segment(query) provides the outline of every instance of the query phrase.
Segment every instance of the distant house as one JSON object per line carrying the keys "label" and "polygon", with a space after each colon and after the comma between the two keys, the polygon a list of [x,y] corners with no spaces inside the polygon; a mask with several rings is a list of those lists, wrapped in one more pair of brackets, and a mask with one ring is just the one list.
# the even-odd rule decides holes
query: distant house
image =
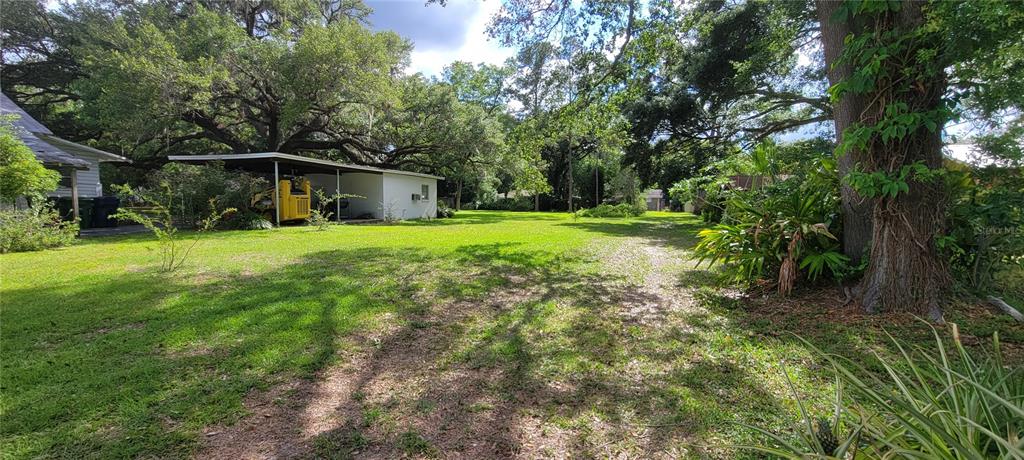
{"label": "distant house", "polygon": [[4,116],[14,115],[13,125],[17,135],[35,154],[46,167],[60,172],[61,178],[60,187],[49,196],[71,198],[73,217],[79,218],[79,199],[90,199],[102,196],[103,190],[99,172],[99,165],[103,162],[129,162],[124,157],[63,139],[56,136],[51,131],[29,115],[5,95],[0,94],[0,113]]}
{"label": "distant house", "polygon": [[661,211],[667,207],[667,200],[665,199],[663,191],[659,189],[649,189],[644,192],[645,202],[646,200],[647,209],[651,211]]}

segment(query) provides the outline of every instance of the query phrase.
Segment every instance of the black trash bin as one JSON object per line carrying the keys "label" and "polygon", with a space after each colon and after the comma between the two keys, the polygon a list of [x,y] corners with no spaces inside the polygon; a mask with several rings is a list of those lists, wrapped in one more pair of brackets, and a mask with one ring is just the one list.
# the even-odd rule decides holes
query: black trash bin
{"label": "black trash bin", "polygon": [[[93,207],[95,199],[91,198],[79,198],[78,203],[79,205],[80,229],[85,229],[92,228],[93,220]],[[69,221],[73,221],[73,214],[72,201],[70,197],[56,197],[47,199],[54,204],[62,220]]]}
{"label": "black trash bin", "polygon": [[98,197],[93,200],[92,219],[92,228],[105,228],[117,226],[117,220],[112,217],[117,211],[119,206],[119,197]]}

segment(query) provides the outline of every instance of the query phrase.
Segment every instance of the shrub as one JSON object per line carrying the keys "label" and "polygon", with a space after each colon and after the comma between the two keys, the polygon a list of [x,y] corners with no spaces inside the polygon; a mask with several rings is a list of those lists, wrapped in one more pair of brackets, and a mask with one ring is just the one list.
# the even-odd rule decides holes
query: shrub
{"label": "shrub", "polygon": [[139,211],[128,208],[121,208],[113,217],[135,222],[144,226],[156,236],[159,243],[162,271],[171,272],[181,267],[199,241],[200,232],[211,230],[224,216],[236,212],[232,207],[219,212],[215,199],[211,199],[207,206],[211,213],[198,224],[196,236],[189,242],[182,242],[172,212],[172,204],[179,196],[168,182],[162,182],[158,188],[134,190],[127,186],[117,187],[118,193],[127,199],[143,203],[146,207],[146,211]]}
{"label": "shrub", "polygon": [[33,251],[69,245],[73,243],[79,230],[78,223],[62,221],[57,211],[47,204],[24,209],[0,209],[0,253]]}
{"label": "shrub", "polygon": [[360,198],[366,198],[360,195],[336,193],[328,196],[322,189],[316,189],[313,193],[315,197],[315,205],[310,211],[310,215],[306,220],[307,223],[316,227],[319,231],[323,231],[329,228],[334,222],[330,219],[334,216],[334,212],[330,211],[331,204],[343,199]]}
{"label": "shrub", "polygon": [[777,284],[779,292],[784,295],[790,292],[799,278],[815,281],[824,273],[837,280],[852,274],[846,257],[842,255],[838,233],[841,229],[839,215],[839,188],[833,161],[823,159],[817,162],[818,167],[805,175],[774,182],[754,190],[733,190],[726,204],[721,223],[699,233],[700,240],[695,249],[700,262],[722,263],[734,281],[750,283],[767,277]]}
{"label": "shrub", "polygon": [[892,338],[900,359],[885,359],[878,355],[878,364],[886,371],[880,374],[870,371],[858,363],[839,356],[827,354],[807,343],[815,352],[832,366],[836,374],[837,388],[830,419],[814,419],[789,382],[803,422],[795,443],[776,434],[752,427],[772,440],[775,445],[750,447],[764,453],[785,458],[934,458],[939,459],[1024,458],[1024,395],[1024,368],[1004,365],[998,335],[993,336],[993,347],[980,357],[970,354],[960,342],[956,324],[951,324],[955,355],[948,355],[946,345],[934,329],[935,349],[909,349]]}
{"label": "shrub", "polygon": [[479,203],[476,209],[485,210],[510,211],[529,211],[533,210],[533,201],[528,197],[512,197],[508,198],[499,198],[493,201],[483,202]]}
{"label": "shrub", "polygon": [[955,171],[947,173],[947,183],[950,189],[951,202],[947,234],[938,240],[938,244],[946,253],[949,258],[951,271],[963,286],[977,292],[986,292],[992,287],[994,279],[998,273],[1015,267],[1019,269],[1024,268],[1024,193],[1024,177],[1017,168],[990,167]]}
{"label": "shrub", "polygon": [[447,205],[444,201],[438,201],[437,214],[437,218],[451,218],[455,216],[456,211],[452,208]]}
{"label": "shrub", "polygon": [[0,199],[9,203],[14,202],[18,197],[25,196],[32,198],[40,198],[48,192],[56,190],[60,176],[58,172],[45,168],[32,151],[15,135],[10,126],[6,124],[4,119],[0,119]]}
{"label": "shrub", "polygon": [[241,230],[268,230],[273,228],[273,223],[263,215],[250,210],[238,212],[228,217],[226,224],[229,228]]}
{"label": "shrub", "polygon": [[579,217],[619,218],[632,217],[636,217],[642,215],[646,212],[646,207],[638,204],[629,204],[624,203],[616,205],[602,204],[593,208],[577,210],[575,215]]}
{"label": "shrub", "polygon": [[[174,184],[171,189],[174,196],[168,201],[167,205],[172,217],[178,224],[188,227],[198,228],[216,210],[211,207],[211,202],[225,208],[233,208],[243,212],[250,211],[251,199],[256,193],[268,189],[271,185],[263,178],[243,172],[225,170],[222,163],[216,162],[205,165],[193,165],[178,163],[169,163],[153,174],[140,190],[158,194],[163,184]],[[243,228],[230,221],[232,216],[224,223],[230,227]]]}

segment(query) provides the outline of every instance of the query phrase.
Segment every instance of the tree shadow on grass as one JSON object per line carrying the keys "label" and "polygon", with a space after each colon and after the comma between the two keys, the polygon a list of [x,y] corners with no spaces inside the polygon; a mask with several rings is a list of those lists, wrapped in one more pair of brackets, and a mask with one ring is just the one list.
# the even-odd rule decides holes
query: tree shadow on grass
{"label": "tree shadow on grass", "polygon": [[[224,457],[361,455],[384,457],[440,454],[498,458],[520,453],[602,455],[609,446],[644,453],[666,452],[726,421],[733,399],[754,396],[759,407],[776,408],[779,402],[761,387],[758,376],[729,361],[695,354],[689,332],[674,328],[644,329],[621,315],[621,305],[647,295],[622,277],[583,269],[592,261],[577,256],[525,249],[514,243],[465,245],[449,254],[415,248],[341,249],[308,254],[301,261],[256,275],[202,274],[203,278],[135,273],[105,279],[85,278],[43,288],[4,291],[3,388],[7,399],[2,434],[20,448],[16,455],[66,457],[184,456],[201,439],[208,449],[199,454]],[[232,433],[200,435],[210,425]],[[247,395],[259,404],[242,407]]]}
{"label": "tree shadow on grass", "polygon": [[680,249],[691,249],[697,242],[696,233],[705,226],[698,217],[687,214],[681,214],[677,216],[642,217],[617,219],[581,219],[561,224],[565,226],[614,237],[642,237],[654,243]]}
{"label": "tree shadow on grass", "polygon": [[[679,448],[676,444],[722,423],[729,411],[716,405],[724,393],[735,399],[754,398],[759,406],[775,407],[774,396],[760,387],[759,379],[732,363],[688,355],[688,342],[679,339],[677,330],[622,332],[630,327],[616,307],[619,301],[637,295],[635,285],[603,275],[581,273],[576,258],[519,249],[514,244],[464,245],[453,257],[485,278],[506,280],[487,283],[490,289],[469,289],[475,295],[438,299],[405,325],[380,337],[369,358],[336,376],[344,389],[333,426],[308,439],[300,450],[319,456],[345,451],[373,458],[436,453],[474,458],[503,458],[516,455],[603,455],[606,446],[627,444],[637,453],[651,454]],[[409,450],[404,441],[411,433],[424,441],[426,451]],[[296,454],[295,446],[289,444],[274,452],[282,457]],[[306,407],[324,402],[313,397],[299,404]]]}
{"label": "tree shadow on grass", "polygon": [[571,214],[560,212],[533,212],[511,211],[490,211],[474,210],[472,211],[458,211],[452,218],[436,219],[423,219],[404,221],[401,225],[430,226],[492,224],[499,224],[508,222],[535,221],[558,221],[567,219]]}
{"label": "tree shadow on grass", "polygon": [[236,419],[243,414],[242,397],[250,390],[293,378],[308,377],[332,362],[345,338],[384,313],[401,313],[413,304],[408,300],[409,289],[401,277],[405,259],[396,258],[390,248],[334,251],[255,276],[201,274],[202,279],[176,274],[125,273],[106,279],[83,278],[41,288],[4,290],[3,385],[6,403],[2,432],[6,444],[18,446],[15,455],[67,457],[78,456],[121,457],[179,455],[188,449],[204,425]]}

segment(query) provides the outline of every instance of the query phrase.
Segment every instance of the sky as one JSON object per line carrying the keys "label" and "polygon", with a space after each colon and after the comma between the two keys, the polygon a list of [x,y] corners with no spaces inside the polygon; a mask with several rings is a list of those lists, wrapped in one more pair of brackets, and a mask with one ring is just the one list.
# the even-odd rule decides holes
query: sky
{"label": "sky", "polygon": [[372,28],[376,30],[392,30],[414,43],[409,73],[420,72],[427,76],[439,75],[445,65],[457,60],[479,63],[501,64],[514,54],[513,50],[502,46],[495,40],[491,40],[486,31],[490,18],[501,5],[497,0],[448,0],[446,7],[435,4],[425,5],[425,0],[367,0],[366,4],[375,10],[368,19]]}

